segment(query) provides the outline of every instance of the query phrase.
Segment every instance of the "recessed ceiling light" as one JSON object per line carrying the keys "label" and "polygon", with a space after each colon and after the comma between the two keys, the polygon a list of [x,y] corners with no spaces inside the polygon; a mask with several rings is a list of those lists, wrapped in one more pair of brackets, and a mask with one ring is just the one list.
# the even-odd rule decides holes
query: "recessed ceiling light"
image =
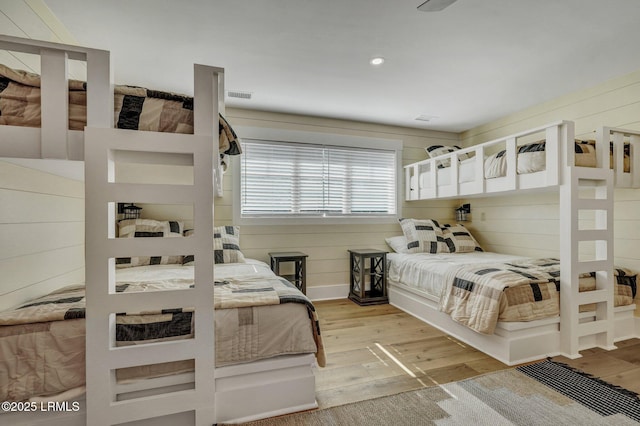
{"label": "recessed ceiling light", "polygon": [[385,61],[386,60],[382,57],[374,57],[370,60],[370,64],[374,66],[381,66]]}

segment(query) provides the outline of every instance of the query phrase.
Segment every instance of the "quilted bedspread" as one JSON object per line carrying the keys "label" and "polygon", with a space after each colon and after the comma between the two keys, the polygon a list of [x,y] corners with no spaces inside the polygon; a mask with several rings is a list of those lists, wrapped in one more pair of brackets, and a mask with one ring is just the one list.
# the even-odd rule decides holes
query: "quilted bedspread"
{"label": "quilted bedspread", "polygon": [[[559,311],[559,302],[560,290],[559,286],[560,264],[559,259],[548,258],[544,259],[525,259],[504,263],[485,263],[450,267],[445,277],[446,287],[440,302],[440,310],[450,315],[456,321],[482,334],[493,334],[498,321],[531,321],[556,315]],[[614,285],[614,305],[618,306],[632,304],[636,289],[636,276],[623,269],[615,270],[616,281]],[[593,274],[584,274],[580,279],[580,291],[595,290],[595,279]]]}
{"label": "quilted bedspread", "polygon": [[[114,90],[114,115],[115,127],[123,129],[154,131],[176,133],[193,133],[193,97],[125,85],[115,85]],[[14,70],[0,63],[0,125],[7,125],[31,127],[40,127],[41,122],[40,101],[40,76],[26,71]],[[83,130],[86,125],[86,82],[69,79],[69,130]],[[219,115],[219,151],[221,155],[238,155],[242,152],[239,140],[233,130],[224,117]]]}
{"label": "quilted bedspread", "polygon": [[[316,311],[310,301],[289,282],[274,275],[265,263],[217,264],[213,303],[216,308],[215,315],[216,367],[244,363],[276,356],[315,352],[318,365],[324,366],[326,362]],[[0,400],[20,401],[35,396],[55,395],[83,387],[85,382],[85,286],[70,286],[0,314],[0,378]],[[193,310],[185,307],[155,311],[120,313],[116,315],[116,344],[120,346],[189,338],[193,336]],[[156,265],[128,268],[118,275],[116,290],[120,292],[133,292],[189,288],[193,283],[193,268],[174,265]],[[115,373],[118,381],[129,381],[193,371],[193,359],[168,363],[147,365],[120,369]]]}
{"label": "quilted bedspread", "polygon": [[[306,306],[312,325],[314,337],[318,350],[316,354],[319,366],[325,366],[324,348],[319,329],[319,323],[315,309],[311,301],[292,284],[282,277],[269,278],[261,277],[253,281],[244,281],[226,280],[215,283],[214,298],[215,309],[230,309],[291,303],[297,303]],[[116,343],[121,344],[131,344],[159,339],[181,337],[185,338],[193,336],[192,323],[193,310],[188,308],[178,308],[159,311],[151,311],[117,314],[116,323]],[[38,323],[85,318],[85,286],[70,286],[20,306],[13,310],[0,313],[0,326]],[[119,292],[139,292],[190,288],[194,281],[178,278],[159,282],[155,281],[145,282],[119,282],[116,289]],[[163,327],[156,326],[160,322],[165,323]]]}

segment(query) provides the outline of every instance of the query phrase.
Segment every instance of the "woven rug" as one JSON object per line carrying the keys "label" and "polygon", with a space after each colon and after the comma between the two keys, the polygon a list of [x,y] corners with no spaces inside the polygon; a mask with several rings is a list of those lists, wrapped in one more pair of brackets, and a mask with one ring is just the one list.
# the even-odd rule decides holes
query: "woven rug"
{"label": "woven rug", "polygon": [[470,425],[474,426],[487,425],[636,425],[640,423],[640,399],[633,392],[611,385],[565,365],[548,360],[539,363],[493,373],[443,385],[325,409],[295,414],[248,423],[255,426],[342,425]]}

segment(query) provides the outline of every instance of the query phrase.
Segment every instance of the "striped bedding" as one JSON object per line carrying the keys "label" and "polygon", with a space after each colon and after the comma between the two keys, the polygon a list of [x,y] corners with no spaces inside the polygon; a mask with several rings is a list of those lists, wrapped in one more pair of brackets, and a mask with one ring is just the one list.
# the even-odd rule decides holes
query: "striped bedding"
{"label": "striped bedding", "polygon": [[[396,283],[419,289],[439,304],[439,309],[448,314],[456,321],[480,333],[492,335],[498,321],[512,322],[531,321],[559,315],[559,260],[551,258],[545,259],[534,259],[488,253],[469,253],[428,255],[430,254],[389,254],[389,279],[392,284]],[[614,306],[632,305],[636,292],[636,275],[625,269],[615,269]],[[580,291],[595,290],[595,279],[593,274],[584,274],[580,279]],[[588,310],[594,307],[584,306],[581,310]]]}
{"label": "striped bedding", "polygon": [[[132,86],[116,85],[114,89],[114,115],[115,127],[123,129],[193,134],[193,97]],[[0,125],[6,125],[32,127],[40,127],[41,120],[40,101],[40,76],[26,71],[14,70],[0,63]],[[69,130],[83,130],[86,124],[86,82],[69,79]],[[219,115],[219,155],[237,155],[242,153],[240,142],[232,128],[222,115]]]}
{"label": "striped bedding", "polygon": [[[215,304],[216,365],[221,366],[248,362],[285,354],[315,353],[320,367],[325,365],[324,350],[315,309],[309,300],[289,282],[273,274],[264,262],[249,260],[244,264],[230,264],[216,265]],[[71,286],[0,314],[0,400],[20,401],[35,396],[55,395],[84,385],[85,306],[83,286]],[[192,310],[187,307],[160,311],[139,313],[121,313],[116,315],[116,344],[120,346],[188,338],[193,337]],[[131,292],[187,288],[193,284],[193,266],[158,265],[129,268],[117,272],[117,292]],[[118,370],[117,377],[120,382],[179,373],[193,370],[192,360],[165,364],[136,367]]]}

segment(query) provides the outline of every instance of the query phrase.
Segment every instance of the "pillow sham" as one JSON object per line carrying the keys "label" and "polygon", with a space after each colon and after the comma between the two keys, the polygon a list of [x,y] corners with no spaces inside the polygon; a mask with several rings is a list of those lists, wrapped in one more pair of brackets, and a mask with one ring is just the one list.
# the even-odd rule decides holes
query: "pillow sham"
{"label": "pillow sham", "polygon": [[[429,156],[429,158],[434,158],[438,156],[453,152],[461,149],[462,148],[456,145],[451,146],[437,145],[432,145],[425,148],[425,150]],[[443,168],[450,167],[450,159],[446,159],[444,160],[437,160],[437,168]],[[460,154],[457,158],[461,161],[470,158],[468,154]]]}
{"label": "pillow sham", "polygon": [[406,237],[403,235],[399,236],[384,238],[387,244],[394,252],[399,253],[409,253],[407,246],[408,243]]}
{"label": "pillow sham", "polygon": [[[540,141],[533,143],[519,146],[517,154],[517,174],[530,173],[545,170],[546,164],[545,141]],[[485,178],[492,178],[505,176],[507,171],[506,150],[502,150],[486,158],[484,166],[485,174]]]}
{"label": "pillow sham", "polygon": [[544,170],[546,167],[546,162],[545,141],[539,141],[539,142],[523,145],[518,147],[517,164],[517,173],[520,174],[532,173],[538,171]]}
{"label": "pillow sham", "polygon": [[[214,264],[233,263],[245,263],[245,258],[240,249],[239,238],[239,226],[220,226],[218,227],[214,227],[214,238],[213,242],[214,254]],[[184,255],[183,265],[194,265],[194,255]],[[186,237],[193,235],[193,230],[188,230],[183,234]]]}
{"label": "pillow sham", "polygon": [[444,224],[442,227],[444,240],[450,253],[462,253],[478,251],[480,252],[484,251],[464,225],[460,224],[456,224],[452,225],[448,224]]}
{"label": "pillow sham", "polygon": [[[628,173],[630,172],[630,143],[623,143],[623,172]],[[613,142],[610,142],[610,168],[614,169],[615,158],[614,151],[614,147]]]}
{"label": "pillow sham", "polygon": [[597,163],[596,158],[595,141],[591,140],[584,141],[576,140],[575,143],[575,165],[582,167],[596,167]]}
{"label": "pillow sham", "polygon": [[[180,221],[161,221],[150,219],[125,219],[118,222],[119,238],[126,238],[150,236],[175,237],[182,237],[184,224]],[[157,233],[161,231],[163,235],[142,235],[146,233]]]}
{"label": "pillow sham", "polygon": [[408,253],[417,253],[421,252],[432,253],[440,253],[448,251],[444,240],[442,231],[437,221],[428,219],[424,220],[403,218],[399,220],[405,237],[407,240],[407,245]]}
{"label": "pillow sham", "polygon": [[[183,222],[177,221],[159,221],[151,219],[126,219],[118,222],[118,231],[119,238],[138,238],[149,237],[159,238],[170,237],[168,238],[182,237],[183,229]],[[154,265],[179,264],[183,263],[183,256],[178,255],[174,256],[146,256],[126,257],[116,258],[116,268],[124,268],[137,266]]]}
{"label": "pillow sham", "polygon": [[[546,169],[546,156],[545,149],[547,143],[543,140],[537,142],[519,146],[517,156],[517,173],[521,174],[532,173]],[[575,157],[575,165],[583,167],[596,167],[596,162],[595,141],[591,140],[576,140],[574,145]],[[490,178],[506,176],[506,151],[503,150],[488,157],[485,163],[485,177]]]}
{"label": "pillow sham", "polygon": [[618,286],[628,286],[631,292],[631,298],[635,299],[637,292],[637,284],[636,280],[637,278],[637,274],[625,268],[615,268],[614,271],[615,278]]}

